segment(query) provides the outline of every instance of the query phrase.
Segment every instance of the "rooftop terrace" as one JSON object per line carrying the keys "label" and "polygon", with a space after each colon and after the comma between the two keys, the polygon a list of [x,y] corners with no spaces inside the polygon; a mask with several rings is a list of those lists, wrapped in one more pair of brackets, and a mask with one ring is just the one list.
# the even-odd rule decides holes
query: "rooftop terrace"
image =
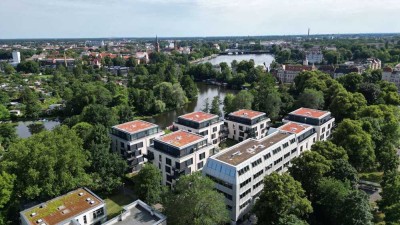
{"label": "rooftop terrace", "polygon": [[193,143],[195,143],[203,139],[204,139],[204,137],[196,134],[181,130],[159,137],[157,140],[179,148],[187,145]]}
{"label": "rooftop terrace", "polygon": [[303,124],[299,124],[294,122],[289,122],[284,125],[278,128],[280,130],[289,132],[298,134],[306,130],[311,126]]}
{"label": "rooftop terrace", "polygon": [[246,109],[243,109],[230,113],[230,115],[238,117],[247,118],[252,119],[262,115],[266,113],[250,110]]}
{"label": "rooftop terrace", "polygon": [[293,134],[286,133],[276,132],[260,140],[248,139],[224,151],[219,155],[215,158],[231,165],[236,166],[268,148]]}
{"label": "rooftop terrace", "polygon": [[219,117],[216,115],[212,114],[199,111],[200,112],[194,112],[179,116],[181,118],[192,121],[199,122],[205,121],[214,118]]}
{"label": "rooftop terrace", "polygon": [[[26,221],[32,225],[42,224],[44,223],[47,225],[55,225],[65,220],[67,220],[88,210],[96,207],[103,203],[103,200],[98,197],[86,189],[80,188],[58,197],[25,210],[21,212]],[[36,222],[41,219],[41,222]]]}
{"label": "rooftop terrace", "polygon": [[297,115],[312,118],[317,118],[317,119],[322,117],[329,113],[328,111],[323,111],[314,109],[306,108],[300,108],[296,110],[290,113],[290,114],[295,115]]}
{"label": "rooftop terrace", "polygon": [[157,125],[145,121],[139,120],[134,120],[136,121],[132,121],[117,125],[112,128],[114,128],[131,134],[134,133],[142,131],[148,129],[152,127],[157,127]]}

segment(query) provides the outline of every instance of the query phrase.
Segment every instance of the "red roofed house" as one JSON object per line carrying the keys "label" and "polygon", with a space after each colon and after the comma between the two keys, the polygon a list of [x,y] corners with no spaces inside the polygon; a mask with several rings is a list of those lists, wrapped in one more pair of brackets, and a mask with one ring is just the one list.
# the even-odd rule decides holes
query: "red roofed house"
{"label": "red roofed house", "polygon": [[112,149],[121,155],[125,159],[127,160],[129,168],[132,172],[140,170],[142,166],[147,160],[145,157],[148,153],[147,151],[148,147],[152,144],[154,139],[164,134],[164,132],[160,129],[158,125],[150,123],[145,121],[139,120],[133,121],[117,125],[112,127],[111,133],[112,143]]}
{"label": "red roofed house", "polygon": [[285,132],[292,133],[296,135],[297,143],[297,156],[299,156],[303,151],[310,150],[312,145],[318,140],[317,138],[317,134],[316,129],[312,126],[304,124],[302,124],[294,122],[289,122],[279,127],[278,126],[278,130]]}
{"label": "red roofed house", "polygon": [[178,178],[183,175],[187,175],[203,169],[207,159],[213,154],[215,145],[209,144],[206,137],[186,131],[180,130],[154,139],[154,145],[149,147],[149,155],[152,155],[154,165],[160,169],[162,174],[162,184],[164,185],[173,186]]}
{"label": "red roofed house", "polygon": [[228,129],[228,138],[236,140],[241,142],[242,141],[249,138],[259,139],[267,135],[270,120],[265,113],[246,109],[242,109],[235,112],[230,113],[225,119],[225,124]]}
{"label": "red roofed house", "polygon": [[279,69],[278,67],[277,76],[280,82],[285,83],[292,83],[294,82],[294,78],[301,72],[306,71],[311,71],[316,70],[316,67],[314,66],[300,65],[282,65]]}
{"label": "red roofed house", "polygon": [[211,114],[199,111],[198,112],[194,112],[179,116],[176,122],[174,122],[174,127],[180,130],[183,130],[195,133],[207,137],[209,143],[218,145],[223,138],[224,138],[223,131],[224,122],[220,119],[218,115]]}
{"label": "red roofed house", "polygon": [[290,121],[313,126],[317,133],[317,139],[321,141],[325,141],[332,134],[332,130],[334,125],[335,118],[332,117],[331,112],[327,111],[323,111],[314,109],[304,108],[300,108],[288,114],[288,116],[283,119],[284,124],[290,122]]}

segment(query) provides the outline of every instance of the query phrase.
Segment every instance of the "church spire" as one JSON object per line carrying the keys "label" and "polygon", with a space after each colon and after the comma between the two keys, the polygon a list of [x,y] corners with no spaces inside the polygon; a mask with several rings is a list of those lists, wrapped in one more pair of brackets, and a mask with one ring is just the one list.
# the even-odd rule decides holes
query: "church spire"
{"label": "church spire", "polygon": [[160,50],[159,41],[158,40],[158,36],[156,35],[155,49],[156,52],[159,52]]}

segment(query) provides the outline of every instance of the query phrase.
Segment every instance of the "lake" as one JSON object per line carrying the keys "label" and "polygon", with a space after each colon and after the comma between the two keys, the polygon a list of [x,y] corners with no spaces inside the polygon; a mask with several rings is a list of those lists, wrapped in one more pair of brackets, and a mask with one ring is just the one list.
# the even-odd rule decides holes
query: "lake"
{"label": "lake", "polygon": [[51,130],[55,127],[61,123],[57,121],[20,121],[17,126],[16,129],[17,133],[20,138],[26,138],[31,136],[32,135],[28,127],[29,125],[34,123],[41,122],[44,126],[46,130]]}
{"label": "lake", "polygon": [[[235,90],[228,89],[225,87],[210,85],[203,83],[197,83],[198,89],[199,89],[198,98],[187,104],[182,108],[171,111],[165,112],[151,118],[144,119],[147,121],[156,124],[160,126],[160,128],[164,129],[172,124],[176,120],[178,116],[195,111],[201,111],[204,107],[207,97],[211,108],[211,103],[214,97],[218,95],[222,103],[224,98],[227,93],[237,93],[237,91]],[[220,108],[222,112],[223,106],[221,103]]]}
{"label": "lake", "polygon": [[220,55],[215,58],[210,59],[202,62],[209,62],[214,65],[220,64],[221,62],[225,62],[229,65],[231,65],[232,61],[235,60],[238,62],[245,60],[248,61],[251,59],[253,59],[256,65],[263,65],[265,64],[268,68],[274,59],[274,56],[270,54],[244,54],[242,55]]}

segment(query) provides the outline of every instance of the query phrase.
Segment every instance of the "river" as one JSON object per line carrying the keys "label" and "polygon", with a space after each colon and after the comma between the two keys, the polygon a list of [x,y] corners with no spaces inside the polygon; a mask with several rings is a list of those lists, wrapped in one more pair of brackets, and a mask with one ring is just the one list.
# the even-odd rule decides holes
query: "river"
{"label": "river", "polygon": [[[145,119],[146,121],[154,123],[158,125],[163,129],[171,125],[175,121],[178,116],[195,111],[199,111],[203,109],[207,98],[211,106],[212,101],[215,96],[219,96],[220,100],[222,101],[227,93],[237,93],[237,91],[235,90],[228,89],[225,87],[210,85],[203,83],[197,83],[199,91],[197,99],[187,104],[182,108],[171,111],[165,112],[153,117]],[[221,103],[220,108],[222,112],[223,106]]]}
{"label": "river", "polygon": [[[37,122],[31,121],[20,121],[16,127],[16,129],[17,133],[20,138],[26,138],[31,136],[32,135],[30,131],[28,126],[34,123],[38,123]],[[57,121],[49,121],[45,120],[47,121],[40,121],[41,124],[43,124],[45,129],[47,130],[51,130],[55,127],[61,123]]]}

